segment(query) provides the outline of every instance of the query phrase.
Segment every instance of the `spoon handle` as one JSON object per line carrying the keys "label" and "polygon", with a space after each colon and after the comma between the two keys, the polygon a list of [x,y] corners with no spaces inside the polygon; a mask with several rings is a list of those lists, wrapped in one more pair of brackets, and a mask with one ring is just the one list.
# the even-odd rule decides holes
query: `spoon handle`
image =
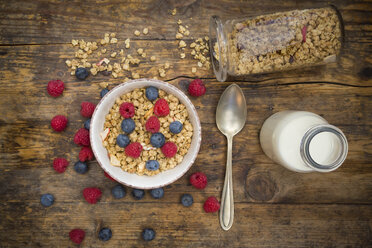
{"label": "spoon handle", "polygon": [[220,214],[220,222],[222,229],[226,231],[230,229],[233,223],[234,215],[234,205],[233,194],[232,171],[232,140],[233,140],[232,136],[228,136],[227,139],[228,143],[226,168],[225,179],[222,195]]}

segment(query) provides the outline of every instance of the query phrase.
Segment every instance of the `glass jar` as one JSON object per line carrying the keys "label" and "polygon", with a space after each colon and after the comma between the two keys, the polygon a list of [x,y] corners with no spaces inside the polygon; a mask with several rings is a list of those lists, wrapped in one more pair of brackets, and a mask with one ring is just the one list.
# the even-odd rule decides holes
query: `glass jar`
{"label": "glass jar", "polygon": [[260,140],[261,146],[265,154],[274,161],[295,172],[310,172],[314,171],[323,172],[329,172],[335,170],[343,163],[346,158],[348,150],[348,145],[346,137],[341,130],[334,126],[329,124],[325,119],[320,116],[310,112],[302,111],[283,111],[274,114],[265,121],[260,132]]}
{"label": "glass jar", "polygon": [[343,30],[342,17],[334,6],[324,8],[297,10],[276,13],[237,19],[228,20],[224,22],[217,16],[211,16],[209,31],[210,33],[210,51],[213,67],[217,80],[222,81],[226,81],[227,75],[238,76],[243,76],[252,74],[263,73],[286,70],[304,66],[328,63],[336,61],[342,44],[343,36]]}

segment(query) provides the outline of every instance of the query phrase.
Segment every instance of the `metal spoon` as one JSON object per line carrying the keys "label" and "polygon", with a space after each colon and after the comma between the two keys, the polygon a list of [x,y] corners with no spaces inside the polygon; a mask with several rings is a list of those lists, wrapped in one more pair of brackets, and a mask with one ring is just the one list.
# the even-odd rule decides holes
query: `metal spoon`
{"label": "metal spoon", "polygon": [[221,96],[216,111],[216,121],[218,129],[226,136],[228,142],[227,157],[225,180],[222,195],[220,214],[220,223],[223,230],[229,230],[233,224],[234,214],[233,186],[232,179],[232,144],[233,136],[241,131],[245,124],[247,112],[246,107],[246,101],[243,93],[240,87],[235,84],[228,86]]}

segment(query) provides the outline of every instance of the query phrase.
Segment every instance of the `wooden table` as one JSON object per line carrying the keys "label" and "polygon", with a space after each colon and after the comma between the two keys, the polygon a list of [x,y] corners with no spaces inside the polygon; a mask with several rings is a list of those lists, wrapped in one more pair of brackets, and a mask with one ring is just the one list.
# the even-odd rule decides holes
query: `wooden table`
{"label": "wooden table", "polygon": [[[140,247],[144,246],[159,247],[372,247],[372,241],[372,38],[372,2],[332,1],[342,13],[345,24],[345,45],[339,63],[285,72],[254,76],[244,81],[236,81],[244,91],[247,101],[248,114],[245,128],[235,139],[233,154],[233,169],[235,204],[235,223],[230,231],[226,232],[219,227],[218,213],[206,214],[201,207],[208,196],[220,197],[223,185],[226,155],[226,140],[215,126],[215,110],[220,95],[231,82],[220,83],[215,80],[212,70],[200,69],[194,75],[190,70],[198,63],[189,56],[180,60],[175,35],[179,18],[188,26],[193,38],[208,36],[209,16],[232,17],[290,9],[314,7],[312,1],[249,1],[149,1],[84,1],[83,5],[70,1],[1,1],[0,5],[0,192],[0,247],[75,247],[67,235],[72,228],[82,228],[87,232],[82,247]],[[183,89],[180,79],[199,77],[204,79],[207,87],[206,96],[192,100],[198,111],[202,124],[203,142],[196,162],[186,175],[165,189],[165,198],[155,201],[147,192],[144,200],[136,201],[131,197],[129,187],[126,198],[114,200],[110,192],[115,183],[107,179],[96,162],[91,162],[87,175],[79,175],[72,169],[80,149],[72,143],[73,134],[84,122],[79,113],[81,101],[99,102],[99,82],[108,81],[111,88],[122,82],[124,77],[113,78],[101,75],[81,81],[70,75],[64,61],[73,58],[75,50],[70,43],[71,39],[100,40],[106,32],[116,32],[120,48],[126,38],[130,37],[132,55],[139,46],[159,59],[151,63],[148,58],[133,70],[143,77],[157,77],[160,65],[169,62],[173,67],[168,71],[164,80]],[[334,172],[326,174],[313,173],[305,174],[294,173],[272,162],[261,150],[258,137],[262,122],[273,113],[288,109],[305,110],[315,112],[343,130],[349,141],[349,154],[344,164]],[[46,94],[47,81],[58,78],[65,82],[66,88],[63,97],[53,98]],[[86,204],[82,196],[82,189],[91,186],[101,187],[103,194],[102,199],[95,205]],[[188,184],[188,177],[198,170],[207,174],[209,182],[205,190],[197,190]],[[68,115],[69,125],[64,133],[56,133],[50,129],[50,119],[57,114]],[[51,167],[53,158],[64,155],[71,163],[65,174],[57,174]],[[153,227],[157,233],[156,240],[146,244],[139,236],[144,227]],[[113,238],[105,244],[97,238],[97,230],[104,226],[112,228]],[[47,208],[40,206],[40,195],[51,192],[57,199],[52,207]],[[182,193],[192,193],[195,203],[187,209],[179,203]],[[149,27],[149,35],[133,36],[134,30]],[[175,16],[169,15],[172,8],[178,8]],[[190,37],[184,40],[191,43]]]}

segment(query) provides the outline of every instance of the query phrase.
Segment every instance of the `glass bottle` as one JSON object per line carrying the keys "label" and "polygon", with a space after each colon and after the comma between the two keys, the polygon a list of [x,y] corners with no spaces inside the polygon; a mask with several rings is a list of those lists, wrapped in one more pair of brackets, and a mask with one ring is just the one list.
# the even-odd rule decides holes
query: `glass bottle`
{"label": "glass bottle", "polygon": [[273,114],[265,121],[260,132],[260,140],[261,146],[265,154],[274,161],[293,171],[300,172],[310,172],[314,171],[323,172],[329,172],[335,170],[343,163],[346,158],[348,150],[348,145],[346,137],[341,130],[334,126],[329,124],[325,119],[320,116],[310,112],[302,111],[284,111]]}
{"label": "glass bottle", "polygon": [[342,18],[338,11],[334,6],[324,8],[296,10],[229,20],[223,22],[218,16],[211,16],[209,29],[210,35],[210,51],[213,68],[218,81],[226,81],[227,75],[236,76],[240,76],[286,70],[304,66],[328,63],[336,61],[342,45],[343,35],[343,25]]}

